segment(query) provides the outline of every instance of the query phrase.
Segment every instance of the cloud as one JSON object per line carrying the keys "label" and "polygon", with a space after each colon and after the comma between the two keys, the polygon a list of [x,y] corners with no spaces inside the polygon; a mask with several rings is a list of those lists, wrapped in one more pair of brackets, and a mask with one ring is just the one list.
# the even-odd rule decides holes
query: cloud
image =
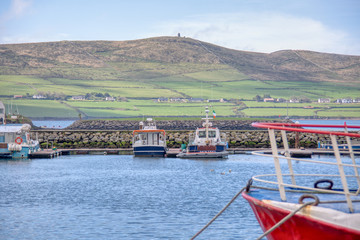
{"label": "cloud", "polygon": [[8,19],[13,18],[15,18],[20,17],[27,13],[27,10],[31,7],[32,3],[32,1],[30,0],[12,0],[10,9],[6,14]]}
{"label": "cloud", "polygon": [[280,50],[289,49],[299,49],[335,53],[350,54],[355,52],[360,53],[360,49],[352,49],[349,37],[345,32],[330,28],[318,21],[308,18],[304,18],[281,14],[262,12],[264,13],[245,13],[204,15],[194,16],[183,20],[164,23],[157,25],[152,34],[156,36],[159,35],[176,35],[179,31],[182,36],[186,36],[234,49],[269,53]]}

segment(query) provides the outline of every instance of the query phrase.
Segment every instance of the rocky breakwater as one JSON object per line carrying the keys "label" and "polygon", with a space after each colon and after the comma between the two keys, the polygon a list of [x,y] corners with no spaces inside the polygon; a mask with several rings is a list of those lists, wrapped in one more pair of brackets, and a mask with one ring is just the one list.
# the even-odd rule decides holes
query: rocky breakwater
{"label": "rocky breakwater", "polygon": [[[103,127],[112,125],[114,123],[96,121],[96,124],[90,122],[85,124],[89,124],[95,129],[81,129],[73,130],[69,129],[63,130],[36,130],[32,131],[32,137],[39,140],[42,148],[50,148],[52,147],[73,149],[86,148],[132,148],[132,133],[133,129],[137,129],[138,122],[124,121],[119,121],[118,125],[121,130],[101,130],[96,128]],[[241,123],[243,127],[248,129],[240,129],[234,130],[230,129],[236,127],[241,128],[240,125],[233,126],[234,122],[223,123],[223,126],[216,121],[213,126],[225,129],[221,132],[226,134],[226,140],[229,144],[230,148],[270,148],[268,132],[263,130],[254,130],[249,123]],[[167,130],[168,127],[160,127],[165,129],[167,134],[166,137],[168,148],[178,148],[184,143],[188,143],[189,137],[189,133],[193,132],[196,127],[200,125],[201,121],[185,122],[178,121],[177,124],[174,128],[178,128],[182,130]],[[298,137],[299,141],[299,147],[316,148],[318,141],[323,142],[329,140],[323,136],[319,136],[300,133]],[[296,137],[296,133],[287,133],[288,140],[291,147],[295,147]],[[282,146],[280,133],[278,133],[276,137],[280,148]],[[174,123],[168,123],[172,128]],[[180,128],[191,128],[191,130],[182,129]],[[70,128],[74,128],[73,124]]]}
{"label": "rocky breakwater", "polygon": [[[139,128],[139,121],[120,120],[83,120],[81,121],[77,121],[65,129],[72,130],[126,130],[131,131]],[[177,130],[194,130],[198,127],[201,127],[203,121],[199,119],[200,120],[156,120],[156,124],[158,129],[163,129],[168,131]],[[257,129],[251,126],[252,120],[212,120],[214,126],[218,127],[221,130],[255,130]]]}

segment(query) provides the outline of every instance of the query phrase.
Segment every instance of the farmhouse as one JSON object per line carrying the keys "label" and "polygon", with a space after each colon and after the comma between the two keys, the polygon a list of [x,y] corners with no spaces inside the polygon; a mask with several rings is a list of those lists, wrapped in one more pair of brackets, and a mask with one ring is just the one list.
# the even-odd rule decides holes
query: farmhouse
{"label": "farmhouse", "polygon": [[318,103],[330,103],[330,98],[319,98],[318,101]]}
{"label": "farmhouse", "polygon": [[73,100],[85,100],[85,96],[81,95],[77,96],[72,96],[71,100],[72,99]]}
{"label": "farmhouse", "polygon": [[157,101],[160,102],[168,102],[168,98],[158,98]]}
{"label": "farmhouse", "polygon": [[187,100],[190,102],[202,102],[205,100],[201,98],[191,98]]}
{"label": "farmhouse", "polygon": [[262,101],[267,102],[274,102],[275,101],[274,98],[264,98],[264,100]]}
{"label": "farmhouse", "polygon": [[288,101],[291,103],[300,103],[300,100],[298,99],[293,98]]}
{"label": "farmhouse", "polygon": [[33,97],[31,98],[36,99],[45,99],[48,97],[38,94],[40,95],[33,95]]}
{"label": "farmhouse", "polygon": [[172,98],[171,97],[170,102],[183,102],[183,99],[179,98]]}
{"label": "farmhouse", "polygon": [[337,98],[336,103],[344,103],[342,104],[352,103],[353,101],[353,99],[349,98],[345,98],[341,99],[338,99]]}
{"label": "farmhouse", "polygon": [[105,100],[108,101],[115,101],[115,98],[113,97],[106,97]]}

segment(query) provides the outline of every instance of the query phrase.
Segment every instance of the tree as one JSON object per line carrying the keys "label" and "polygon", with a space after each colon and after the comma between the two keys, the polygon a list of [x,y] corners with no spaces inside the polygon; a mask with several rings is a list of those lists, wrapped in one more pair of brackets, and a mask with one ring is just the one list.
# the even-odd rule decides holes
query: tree
{"label": "tree", "polygon": [[258,95],[257,95],[252,99],[258,102],[262,101],[264,99]]}

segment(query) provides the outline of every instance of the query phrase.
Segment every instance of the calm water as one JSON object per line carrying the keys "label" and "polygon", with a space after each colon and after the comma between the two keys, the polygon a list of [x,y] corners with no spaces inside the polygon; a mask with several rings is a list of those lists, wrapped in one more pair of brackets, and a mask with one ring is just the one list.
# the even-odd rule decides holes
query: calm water
{"label": "calm water", "polygon": [[[74,155],[51,159],[43,159],[20,161],[0,161],[0,239],[87,239],[189,239],[226,205],[231,199],[246,183],[249,178],[254,175],[274,172],[272,159],[250,155],[230,155],[228,160],[188,160],[172,158],[157,159],[143,158],[135,158],[130,155],[109,155],[105,156],[89,155]],[[262,232],[250,208],[245,200],[239,197],[213,224],[196,239],[256,239]],[[307,163],[294,164],[295,170],[314,169]],[[329,174],[323,167],[318,170]]]}
{"label": "calm water", "polygon": [[65,120],[53,121],[43,120],[35,121],[36,120],[32,121],[35,126],[48,128],[61,129],[65,128],[69,126],[76,121],[72,120]]}
{"label": "calm water", "polygon": [[[94,155],[73,155],[52,159],[20,161],[0,161],[0,233],[1,239],[168,239],[189,239],[225,206],[255,172],[264,172],[272,163],[250,155],[231,155],[228,160],[215,161],[189,160],[169,158],[161,159],[135,158],[129,155],[98,156]],[[250,208],[240,196],[222,216],[196,239],[253,239],[262,234],[261,230]]]}

